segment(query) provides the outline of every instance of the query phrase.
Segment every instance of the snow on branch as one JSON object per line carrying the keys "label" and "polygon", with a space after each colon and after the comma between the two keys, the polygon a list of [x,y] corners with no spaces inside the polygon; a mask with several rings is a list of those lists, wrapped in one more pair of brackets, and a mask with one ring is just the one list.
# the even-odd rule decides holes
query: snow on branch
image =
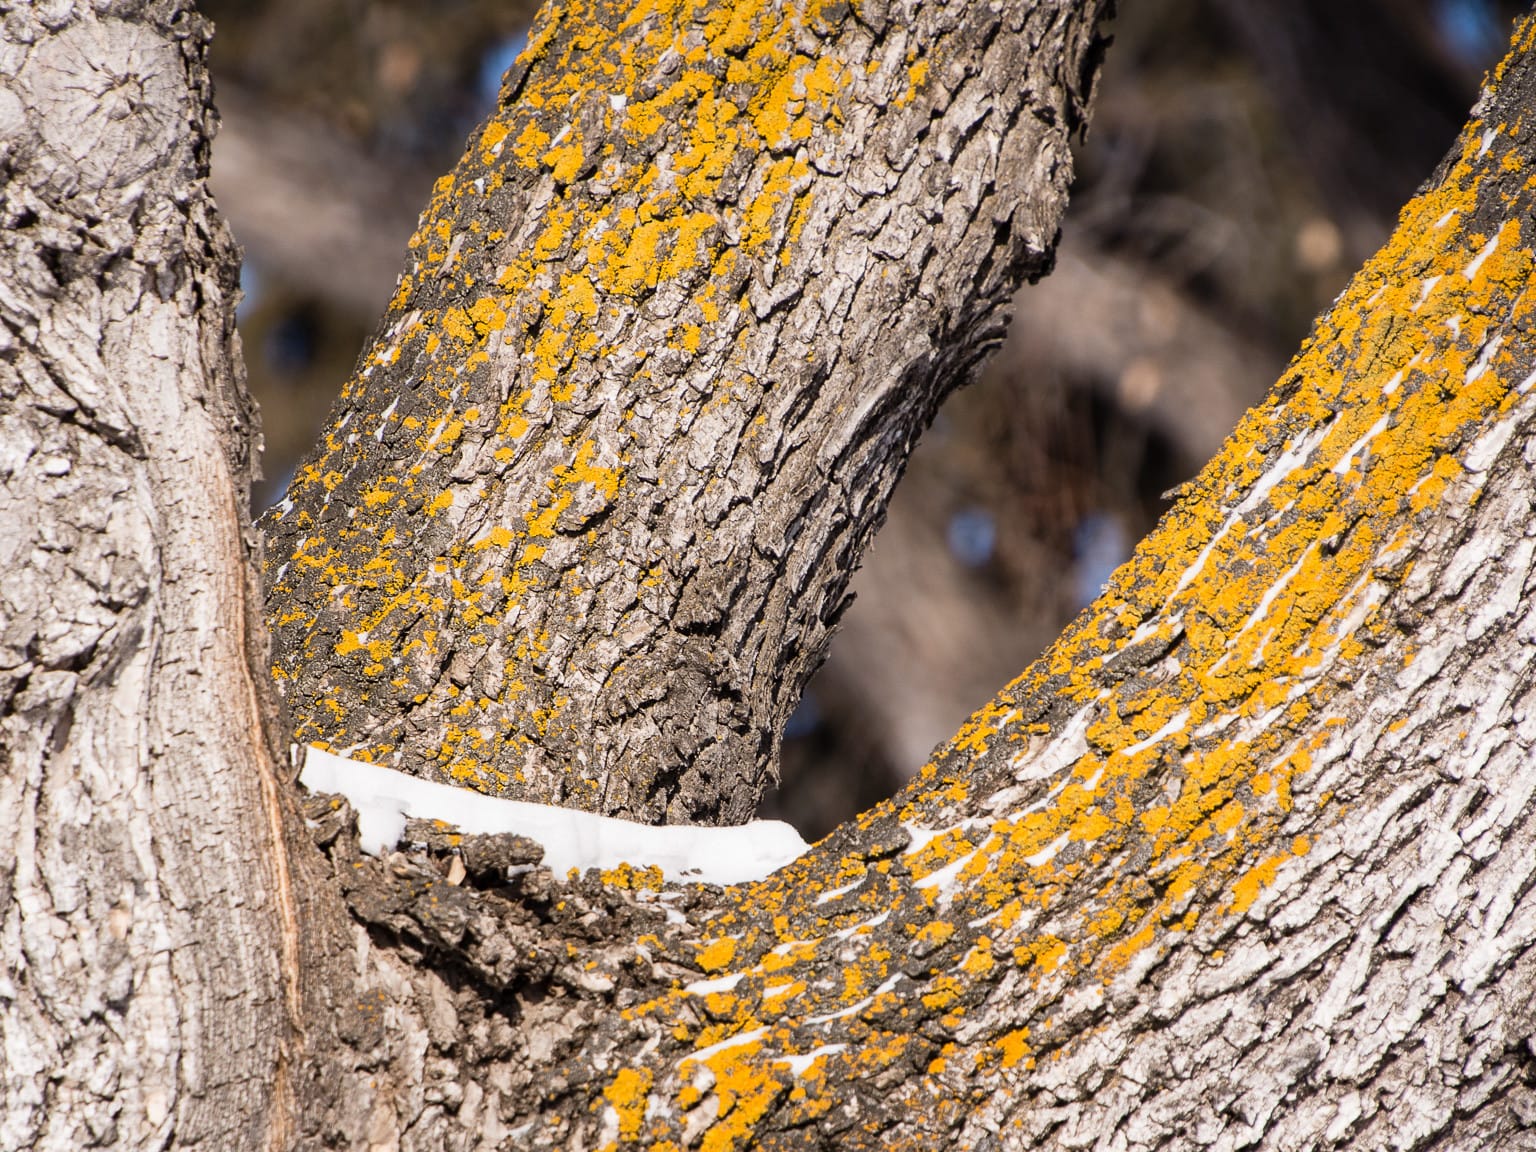
{"label": "snow on branch", "polygon": [[762,879],[801,856],[809,847],[792,826],[780,821],[760,820],[733,827],[656,826],[550,805],[507,800],[420,779],[386,767],[349,759],[312,745],[308,747],[299,781],[312,791],[342,794],[357,813],[362,850],[377,857],[393,849],[403,834],[407,818],[444,821],[467,834],[514,833],[536,841],[545,849],[544,863],[558,876],[590,868],[611,869],[625,863],[635,868],[658,867],[668,880],[729,885]]}

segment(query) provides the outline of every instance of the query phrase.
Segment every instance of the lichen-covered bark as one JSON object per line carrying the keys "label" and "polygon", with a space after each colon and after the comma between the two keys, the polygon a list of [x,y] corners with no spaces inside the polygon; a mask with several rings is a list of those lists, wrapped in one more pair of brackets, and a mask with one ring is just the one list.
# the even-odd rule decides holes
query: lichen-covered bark
{"label": "lichen-covered bark", "polygon": [[408,1147],[687,1148],[1523,1148],[1535,1146],[1536,846],[1531,603],[1536,336],[1528,293],[1534,258],[1522,231],[1536,196],[1536,139],[1524,113],[1536,96],[1536,23],[1528,22],[1449,157],[1276,385],[1106,591],[1046,656],[979,713],[905,793],[845,827],[781,874],[738,890],[660,889],[631,869],[566,885],[537,873],[489,891],[447,885],[430,851],[359,862],[342,811],[318,822],[358,918],[375,927],[371,963],[406,971],[370,1059],[421,1075]]}
{"label": "lichen-covered bark", "polygon": [[547,7],[490,118],[421,218],[393,304],[321,443],[265,526],[273,543],[268,580],[277,674],[299,738],[473,789],[662,821],[744,821],[775,772],[778,735],[845,602],[844,589],[912,444],[939,402],[1000,339],[1013,288],[1047,268],[1071,170],[1067,139],[1084,118],[1104,3],[1066,0],[1032,4],[593,2]]}
{"label": "lichen-covered bark", "polygon": [[253,469],[254,414],[245,395],[233,325],[236,253],[204,190],[210,126],[205,52],[209,29],[183,2],[7,5],[0,39],[0,843],[0,1148],[280,1147],[288,1133],[298,945],[284,855],[274,850],[280,804],[260,613],[247,494]]}
{"label": "lichen-covered bark", "polygon": [[764,882],[731,889],[665,887],[635,868],[574,879],[498,870],[535,852],[516,840],[466,842],[432,826],[383,861],[360,857],[344,805],[310,796],[301,844],[263,734],[241,528],[250,431],[230,354],[227,244],[202,195],[201,26],[174,4],[114,16],[14,14],[3,27],[4,231],[0,233],[0,499],[4,499],[3,831],[16,848],[0,876],[0,1032],[5,1146],[747,1149],[1532,1148],[1536,893],[1531,581],[1536,342],[1530,298],[1536,23],[1528,20],[1453,152],[1280,380],[1105,593],[1048,654],[977,715],[911,786]]}

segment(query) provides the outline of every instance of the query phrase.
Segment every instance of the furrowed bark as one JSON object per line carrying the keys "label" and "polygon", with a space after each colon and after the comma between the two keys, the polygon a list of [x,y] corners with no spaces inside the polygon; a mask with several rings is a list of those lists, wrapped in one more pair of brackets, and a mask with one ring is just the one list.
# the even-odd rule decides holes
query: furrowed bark
{"label": "furrowed bark", "polygon": [[1527,239],[1536,139],[1522,114],[1536,96],[1536,23],[1527,22],[1451,154],[1282,377],[1099,600],[1041,660],[981,711],[905,793],[871,811],[765,882],[734,889],[663,889],[630,868],[566,885],[537,874],[491,892],[445,886],[429,854],[359,865],[344,814],[314,804],[353,909],[402,966],[428,957],[390,1004],[401,1033],[380,1039],[379,1067],[425,1050],[426,1088],[407,1146],[694,1148],[1520,1148],[1532,1146],[1536,907],[1530,598],[1536,359]]}
{"label": "furrowed bark", "polygon": [[248,498],[256,427],[234,333],[237,254],[203,187],[211,127],[204,56],[209,29],[184,2],[9,7],[0,36],[0,573],[0,955],[0,1146],[11,1148],[155,1147],[264,1148],[288,1143],[298,946],[291,888],[276,838],[280,817],[273,697],[268,683]]}
{"label": "furrowed bark", "polygon": [[1022,5],[580,3],[545,10],[491,117],[423,216],[394,302],[316,451],[265,525],[272,543],[268,585],[278,676],[299,738],[449,783],[654,821],[740,822],[775,775],[779,734],[845,603],[844,589],[913,443],[939,402],[1001,338],[1013,288],[1047,269],[1070,174],[1069,134],[1082,123],[1098,52],[1098,1]]}
{"label": "furrowed bark", "polygon": [[[1284,375],[1104,594],[1043,658],[978,714],[905,793],[841,829],[785,871],[742,888],[668,887],[633,867],[566,881],[537,869],[508,882],[473,844],[427,826],[410,831],[423,845],[379,861],[359,856],[344,805],[311,796],[304,815],[323,856],[279,834],[286,796],[266,750],[242,506],[251,431],[231,354],[228,244],[202,196],[202,28],[175,6],[138,6],[133,23],[110,17],[11,18],[6,27],[0,359],[5,563],[3,828],[17,847],[1,886],[4,1143],[425,1148],[1072,1148],[1528,1148],[1536,1115],[1531,1071],[1535,913],[1530,645],[1536,337],[1529,294],[1536,22],[1524,23],[1462,138]],[[453,851],[470,865],[466,885],[444,878]]]}

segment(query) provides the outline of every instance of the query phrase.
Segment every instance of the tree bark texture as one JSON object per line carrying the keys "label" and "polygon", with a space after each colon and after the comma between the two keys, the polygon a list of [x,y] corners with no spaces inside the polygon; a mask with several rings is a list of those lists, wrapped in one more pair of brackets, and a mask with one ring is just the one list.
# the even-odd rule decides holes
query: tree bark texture
{"label": "tree bark texture", "polygon": [[[1451,153],[1283,376],[1090,611],[956,736],[906,792],[842,828],[784,871],[741,888],[673,887],[634,867],[574,879],[502,870],[537,849],[418,825],[386,860],[360,857],[347,805],[322,795],[305,799],[306,843],[296,840],[262,724],[242,501],[250,429],[231,362],[227,241],[202,197],[202,29],[170,5],[114,16],[8,17],[3,312],[6,568],[3,820],[16,850],[2,886],[5,1137],[19,1146],[744,1149],[1536,1148],[1532,1000],[1536,916],[1529,596],[1536,345],[1529,297],[1536,22],[1527,21]],[[62,137],[37,110],[80,99],[82,75],[140,82],[121,139],[172,152],[147,170],[127,147],[95,147],[85,106]]]}
{"label": "tree bark texture", "polygon": [[321,442],[265,525],[272,543],[268,585],[278,677],[299,739],[478,790],[662,822],[742,822],[775,776],[779,734],[845,603],[845,588],[912,445],[938,404],[1002,338],[1013,288],[1047,269],[1070,175],[1069,136],[1085,119],[1104,4],[732,3],[663,0],[635,5],[588,1],[545,9],[490,118],[424,213],[393,303]]}
{"label": "tree bark texture", "polygon": [[298,940],[283,853],[274,849],[279,809],[273,694],[262,670],[265,644],[248,503],[257,439],[234,331],[237,254],[203,187],[211,125],[204,58],[210,28],[184,3],[8,6],[0,48],[0,572],[0,954],[0,1148],[284,1146],[293,1102],[288,1062]]}
{"label": "tree bark texture", "polygon": [[372,1065],[423,1070],[407,1146],[573,1148],[1536,1148],[1532,1002],[1536,909],[1530,598],[1533,339],[1528,242],[1535,23],[1527,23],[1450,155],[1275,386],[1098,601],[1038,663],[976,715],[904,794],[860,817],[769,880],[735,889],[666,889],[630,868],[568,884],[533,872],[513,886],[450,887],[431,844],[377,864],[357,859],[344,808],[311,801],[355,917],[374,926],[372,962],[402,973]]}

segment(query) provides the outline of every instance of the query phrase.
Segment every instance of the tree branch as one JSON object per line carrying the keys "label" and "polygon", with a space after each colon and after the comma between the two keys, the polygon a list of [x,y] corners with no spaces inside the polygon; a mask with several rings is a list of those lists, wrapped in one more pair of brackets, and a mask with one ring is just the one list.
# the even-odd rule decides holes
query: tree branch
{"label": "tree branch", "polygon": [[36,5],[8,11],[0,54],[0,568],[0,837],[9,848],[0,870],[0,1037],[0,1147],[114,1146],[282,1147],[291,1136],[301,946],[297,888],[283,847],[274,699],[262,669],[265,646],[248,498],[256,430],[234,336],[237,253],[207,194],[209,27],[182,3],[138,5],[131,19]]}
{"label": "tree branch", "polygon": [[[1528,296],[1533,257],[1521,236],[1536,145],[1520,115],[1531,100],[1536,23],[1528,23],[1460,140],[1385,247],[1354,280],[1282,378],[1090,611],[1035,665],[978,714],[906,792],[844,827],[792,866],[750,887],[686,890],[686,915],[643,929],[630,908],[667,901],[632,870],[586,879],[553,899],[581,897],[581,970],[518,986],[501,1043],[444,1039],[449,1065],[489,1085],[497,1136],[530,1147],[1168,1147],[1517,1146],[1536,1100],[1528,1086],[1536,910],[1525,587],[1532,568],[1527,475],[1536,355]],[[544,954],[557,956],[562,931],[544,921]],[[514,892],[471,894],[469,902],[542,898]],[[485,1011],[484,996],[459,994],[455,1010]]]}
{"label": "tree branch", "polygon": [[778,736],[845,603],[844,589],[911,446],[940,401],[1001,338],[1013,288],[1046,270],[1070,175],[1069,132],[1083,121],[1101,3],[1037,5],[579,5],[544,14],[495,114],[427,208],[391,311],[337,407],[331,428],[266,526],[274,544],[269,601],[278,647],[276,669],[301,739],[482,791],[667,822],[747,820],[776,771]]}

